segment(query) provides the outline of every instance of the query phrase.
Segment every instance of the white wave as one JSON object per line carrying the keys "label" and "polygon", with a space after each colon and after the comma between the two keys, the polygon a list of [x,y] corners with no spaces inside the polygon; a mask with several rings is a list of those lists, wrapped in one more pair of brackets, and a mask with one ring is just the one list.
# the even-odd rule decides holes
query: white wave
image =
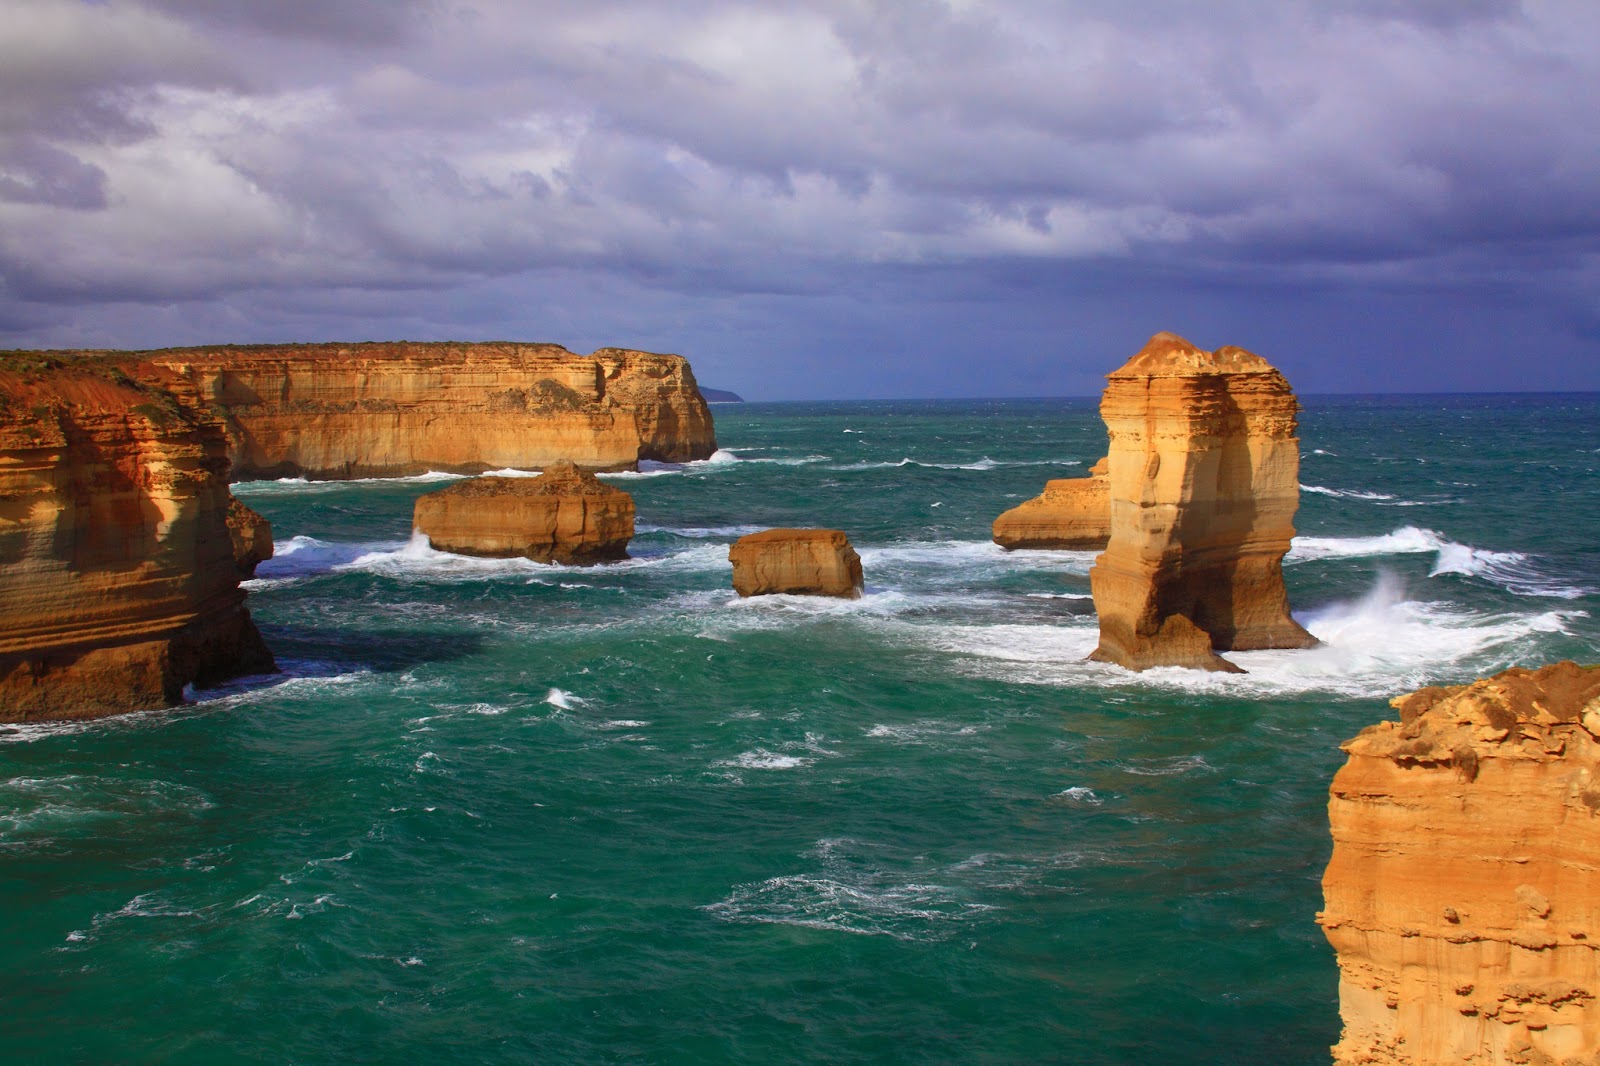
{"label": "white wave", "polygon": [[273,557],[257,565],[255,581],[268,583],[325,573],[352,565],[376,552],[403,550],[407,543],[400,541],[368,542],[330,542],[303,535],[296,535],[276,545]]}
{"label": "white wave", "polygon": [[1089,805],[1101,805],[1104,801],[1092,789],[1082,786],[1075,786],[1062,790],[1054,795],[1071,802]]}
{"label": "white wave", "polygon": [[931,743],[935,738],[972,736],[988,730],[987,726],[969,724],[961,725],[933,720],[924,720],[913,723],[896,725],[876,724],[864,733],[867,737],[892,740],[904,743],[917,744]]}
{"label": "white wave", "polygon": [[288,493],[326,492],[353,486],[420,484],[460,480],[472,475],[440,471],[429,471],[418,475],[391,477],[373,477],[346,479],[312,480],[302,477],[236,482],[229,487],[234,496],[270,495]]}
{"label": "white wave", "polygon": [[1477,578],[1497,585],[1517,595],[1574,599],[1594,593],[1593,589],[1572,584],[1541,572],[1531,556],[1518,552],[1498,552],[1457,544],[1432,530],[1407,526],[1387,534],[1363,537],[1295,537],[1285,561],[1291,563],[1333,558],[1350,558],[1413,553],[1435,553],[1436,559],[1429,576],[1452,574]]}
{"label": "white wave", "polygon": [[1568,633],[1568,623],[1587,614],[1575,610],[1520,613],[1476,613],[1452,605],[1406,599],[1395,579],[1383,578],[1361,601],[1336,604],[1306,614],[1300,621],[1324,643],[1314,649],[1225,653],[1247,674],[1221,674],[1176,668],[1159,668],[1136,673],[1086,660],[1099,641],[1093,618],[1056,625],[907,625],[907,635],[946,653],[956,670],[1015,683],[1104,688],[1174,690],[1248,698],[1324,693],[1355,698],[1387,697],[1426,685],[1483,676],[1523,660],[1551,633]]}
{"label": "white wave", "polygon": [[702,907],[708,914],[730,922],[780,924],[862,935],[880,935],[906,941],[939,940],[955,933],[961,925],[994,910],[993,906],[968,900],[958,889],[874,867],[871,855],[849,855],[859,849],[852,840],[823,840],[811,853],[820,870],[783,875],[736,886],[723,900]]}
{"label": "white wave", "polygon": [[1385,493],[1357,490],[1343,490],[1314,485],[1301,484],[1298,488],[1302,491],[1338,498],[1345,498],[1375,501],[1385,501],[1397,499],[1394,495]]}
{"label": "white wave", "polygon": [[897,462],[881,461],[865,461],[846,464],[832,465],[828,469],[843,472],[911,467],[934,469],[980,471],[990,470],[1003,466],[1063,466],[1082,465],[1076,461],[1016,461],[1000,462],[986,456],[978,460],[964,463],[920,461],[905,457]]}
{"label": "white wave", "polygon": [[675,536],[694,539],[717,538],[735,538],[759,532],[768,527],[747,524],[709,527],[669,527],[646,524],[636,524],[635,529],[636,534],[665,533]]}
{"label": "white wave", "polygon": [[569,711],[587,701],[569,692],[553,686],[548,692],[543,702],[560,710]]}
{"label": "white wave", "polygon": [[492,476],[518,478],[527,478],[536,477],[542,474],[542,470],[532,469],[524,469],[509,467],[485,471],[483,476]]}
{"label": "white wave", "polygon": [[732,759],[718,761],[712,765],[749,769],[778,770],[799,768],[811,765],[815,760],[811,758],[775,753],[760,748],[745,752]]}

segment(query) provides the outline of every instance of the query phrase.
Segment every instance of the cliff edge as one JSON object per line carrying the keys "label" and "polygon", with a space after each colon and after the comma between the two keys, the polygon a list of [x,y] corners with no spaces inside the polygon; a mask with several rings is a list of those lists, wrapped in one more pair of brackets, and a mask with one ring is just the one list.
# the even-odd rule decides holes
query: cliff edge
{"label": "cliff edge", "polygon": [[127,353],[41,353],[49,357],[117,357],[147,364],[189,384],[202,403],[215,407],[222,419],[235,480],[300,476],[322,479],[404,476],[433,470],[472,473],[509,467],[537,469],[564,457],[591,471],[634,468],[640,460],[679,462],[708,458],[716,449],[712,419],[685,358],[609,347],[584,356],[551,343],[389,343],[224,346]]}
{"label": "cliff edge", "polygon": [[1323,880],[1325,907],[1318,919],[1338,956],[1343,1033],[1333,1058],[1343,1064],[1536,1064],[1570,1066],[1600,1062],[1600,741],[1600,667],[1561,662],[1535,670],[1515,668],[1469,685],[1425,689],[1392,701],[1402,720],[1379,722],[1342,746],[1349,757],[1332,782],[1328,813],[1335,847]]}
{"label": "cliff edge", "polygon": [[157,364],[126,358],[62,359],[49,354],[11,353],[0,357],[0,721],[90,717],[177,704],[187,684],[209,685],[241,674],[271,671],[275,666],[245,608],[229,527],[228,448],[224,425],[189,381]]}

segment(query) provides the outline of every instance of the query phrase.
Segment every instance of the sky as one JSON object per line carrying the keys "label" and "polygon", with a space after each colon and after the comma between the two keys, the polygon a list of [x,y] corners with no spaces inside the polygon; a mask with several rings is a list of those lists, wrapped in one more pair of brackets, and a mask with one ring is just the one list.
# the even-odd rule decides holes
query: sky
{"label": "sky", "polygon": [[1155,331],[1172,330],[1207,348],[1236,344],[1269,358],[1300,392],[1600,390],[1600,4],[1588,0],[627,0],[0,0],[0,347],[147,347],[238,342],[509,339],[680,352],[703,383],[759,400],[1089,395]]}

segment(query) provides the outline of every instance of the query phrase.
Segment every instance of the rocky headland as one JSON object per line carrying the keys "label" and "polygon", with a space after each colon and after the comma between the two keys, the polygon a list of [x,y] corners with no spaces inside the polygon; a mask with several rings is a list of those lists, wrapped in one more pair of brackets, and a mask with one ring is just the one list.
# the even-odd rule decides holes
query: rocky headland
{"label": "rocky headland", "polygon": [[1166,665],[1237,672],[1217,651],[1311,647],[1317,641],[1291,618],[1280,565],[1294,535],[1293,517],[1298,505],[1297,402],[1284,376],[1259,356],[1233,346],[1206,352],[1174,334],[1160,333],[1109,378],[1100,409],[1109,433],[1110,539],[1089,575],[1101,634],[1093,658],[1137,670]]}
{"label": "rocky headland", "polygon": [[741,597],[773,594],[796,594],[854,598],[862,595],[864,583],[860,558],[842,530],[777,528],[743,536],[730,546],[729,559],[733,566],[733,586]]}
{"label": "rocky headland", "polygon": [[505,468],[539,469],[564,457],[591,471],[634,468],[640,460],[679,462],[708,458],[716,449],[712,419],[685,358],[610,347],[582,356],[552,343],[390,343],[226,346],[127,353],[188,383],[223,418],[234,480],[299,476],[322,479],[416,475],[430,470],[469,473]]}
{"label": "rocky headland", "polygon": [[414,524],[435,550],[484,557],[525,557],[539,562],[581,565],[624,559],[634,531],[635,507],[631,496],[564,460],[550,465],[539,477],[480,476],[419,497],[414,506]]}
{"label": "rocky headland", "polygon": [[1393,701],[1401,720],[1380,722],[1342,746],[1349,758],[1333,779],[1328,812],[1335,847],[1323,881],[1325,908],[1318,919],[1338,956],[1343,1033],[1333,1055],[1340,1064],[1530,1064],[1570,1066],[1600,1062],[1600,685],[1600,667],[1561,662],[1536,670],[1515,668],[1468,685],[1425,689]]}
{"label": "rocky headland", "polygon": [[187,684],[209,685],[239,675],[273,670],[274,664],[245,607],[229,524],[228,442],[223,421],[193,384],[167,367],[134,358],[61,359],[49,355],[14,353],[0,357],[0,721],[87,717],[177,704]]}
{"label": "rocky headland", "polygon": [[1108,462],[1104,457],[1091,468],[1087,478],[1049,480],[1041,495],[1002,513],[992,524],[992,539],[1006,549],[1104,550],[1110,538],[1110,504]]}

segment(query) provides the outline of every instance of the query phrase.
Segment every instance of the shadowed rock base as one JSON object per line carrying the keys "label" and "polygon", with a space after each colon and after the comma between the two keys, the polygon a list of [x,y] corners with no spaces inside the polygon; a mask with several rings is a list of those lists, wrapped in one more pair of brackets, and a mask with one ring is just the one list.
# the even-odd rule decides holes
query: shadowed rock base
{"label": "shadowed rock base", "polygon": [[1333,1053],[1338,1064],[1534,1064],[1572,1066],[1600,1063],[1600,668],[1563,661],[1537,670],[1513,669],[1470,685],[1426,689],[1392,701],[1402,720],[1378,723],[1342,746],[1349,759],[1333,778],[1328,809],[1334,848],[1323,881],[1325,909],[1317,918],[1338,956],[1343,1033]]}

